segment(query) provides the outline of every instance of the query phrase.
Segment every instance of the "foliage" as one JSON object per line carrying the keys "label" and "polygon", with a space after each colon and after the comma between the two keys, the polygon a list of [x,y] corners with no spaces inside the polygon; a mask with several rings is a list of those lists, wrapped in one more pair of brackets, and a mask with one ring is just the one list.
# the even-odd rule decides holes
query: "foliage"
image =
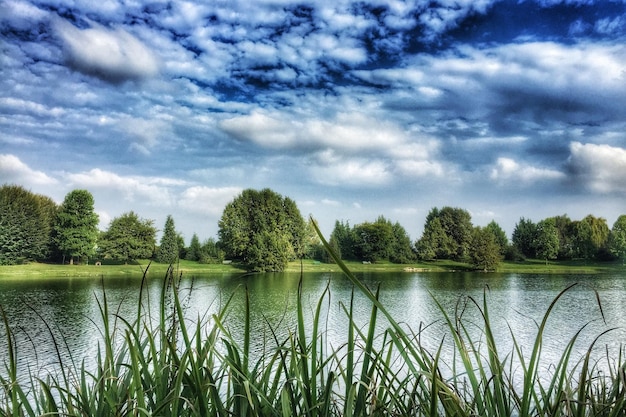
{"label": "foliage", "polygon": [[202,253],[202,247],[199,238],[195,232],[192,236],[189,247],[187,248],[186,253],[185,259],[195,261],[200,261]]}
{"label": "foliage", "polygon": [[417,251],[421,259],[432,259],[439,258],[447,259],[464,260],[468,258],[470,254],[470,247],[473,231],[473,226],[471,222],[471,216],[468,211],[458,208],[444,207],[441,209],[433,208],[427,216],[422,236],[416,244]]}
{"label": "foliage", "polygon": [[356,225],[353,229],[353,233],[355,240],[355,252],[358,259],[371,262],[384,261],[389,260],[393,246],[394,241],[393,230],[391,222],[381,216],[374,223],[366,222]]}
{"label": "foliage", "polygon": [[545,219],[553,222],[558,231],[559,246],[558,255],[558,259],[571,259],[577,256],[574,250],[574,242],[576,238],[576,232],[575,223],[566,214]]}
{"label": "foliage", "polygon": [[342,258],[340,259],[352,260],[356,259],[355,250],[355,237],[352,229],[348,221],[340,221],[336,220],[333,230],[329,238],[338,249],[337,254]]}
{"label": "foliage", "polygon": [[180,243],[180,238],[175,229],[174,218],[170,215],[168,215],[164,227],[163,234],[160,241],[159,248],[157,249],[156,256],[157,261],[162,263],[173,264],[179,259]]}
{"label": "foliage", "polygon": [[11,185],[0,186],[0,264],[16,264],[36,260],[45,260],[49,258],[53,247],[52,232],[57,210],[57,206],[50,198],[32,193],[19,186]]}
{"label": "foliage", "polygon": [[620,215],[613,225],[610,236],[609,241],[609,245],[611,253],[616,257],[622,260],[622,263],[624,263],[626,259],[626,215]]}
{"label": "foliage", "polygon": [[208,238],[204,243],[201,248],[199,262],[205,264],[218,264],[223,262],[225,258],[225,254],[223,250],[220,249],[217,243],[214,238]]}
{"label": "foliage", "polygon": [[324,260],[326,252],[323,247],[319,238],[316,233],[311,219],[308,219],[306,226],[306,230],[304,242],[304,257],[307,259]]}
{"label": "foliage", "polygon": [[113,219],[105,232],[101,234],[98,245],[100,255],[107,258],[124,261],[126,263],[138,259],[147,259],[152,257],[156,243],[156,229],[153,225],[153,220],[140,219],[137,214],[132,211]]}
{"label": "foliage", "polygon": [[67,194],[58,212],[54,232],[55,230],[57,245],[63,255],[70,257],[70,264],[73,264],[75,258],[81,259],[87,258],[95,253],[97,240],[99,232],[97,228],[98,222],[98,216],[94,210],[94,200],[92,194],[86,190],[74,190]]}
{"label": "foliage", "polygon": [[525,257],[534,258],[536,255],[536,249],[535,245],[537,232],[537,225],[529,219],[522,217],[515,226],[512,236],[512,243]]}
{"label": "foliage", "polygon": [[536,236],[534,244],[536,256],[547,261],[550,259],[556,259],[559,252],[559,232],[553,219],[546,219],[539,222],[536,227]]}
{"label": "foliage", "polygon": [[306,224],[293,200],[285,198],[269,189],[259,191],[247,189],[226,206],[220,219],[218,231],[220,246],[225,252],[226,257],[241,260],[250,270],[259,271],[282,271],[286,266],[288,261],[304,256],[305,250]]}
{"label": "foliage", "polygon": [[610,231],[605,219],[596,217],[592,215],[589,215],[580,221],[575,223],[576,234],[574,243],[576,256],[586,259],[601,258],[608,250],[608,243]]}
{"label": "foliage", "polygon": [[503,258],[501,245],[494,233],[493,228],[488,227],[478,227],[474,228],[474,232],[472,238],[472,249],[470,253],[471,262],[474,267],[486,271],[495,270]]}
{"label": "foliage", "polygon": [[499,224],[493,220],[486,226],[487,230],[491,232],[494,237],[495,241],[499,247],[499,251],[502,256],[506,254],[509,246],[509,242],[505,232]]}

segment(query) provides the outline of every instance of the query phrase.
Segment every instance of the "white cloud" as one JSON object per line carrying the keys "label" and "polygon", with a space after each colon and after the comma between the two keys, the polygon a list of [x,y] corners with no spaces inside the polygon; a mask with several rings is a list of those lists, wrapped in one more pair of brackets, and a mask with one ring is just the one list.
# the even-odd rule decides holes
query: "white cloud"
{"label": "white cloud", "polygon": [[153,76],[158,72],[158,63],[154,54],[144,43],[128,32],[122,29],[108,29],[94,22],[89,29],[78,29],[71,24],[59,18],[55,20],[55,28],[63,41],[69,62],[79,71],[113,82],[119,82],[127,80],[135,80]]}
{"label": "white cloud", "polygon": [[185,184],[184,181],[166,178],[154,177],[130,176],[121,176],[115,173],[95,168],[89,171],[78,173],[71,173],[67,174],[67,178],[74,186],[104,190],[109,192],[111,196],[118,196],[129,202],[146,202],[165,206],[169,206],[173,204],[172,189]]}
{"label": "white cloud", "polygon": [[544,168],[540,168],[529,165],[521,164],[512,159],[504,157],[500,157],[491,171],[490,178],[497,182],[510,184],[516,182],[518,183],[529,184],[547,180],[557,180],[562,179],[566,176],[562,172],[555,170]]}
{"label": "white cloud", "polygon": [[185,189],[182,193],[179,200],[179,205],[189,211],[201,214],[206,214],[212,216],[220,216],[225,206],[234,199],[237,195],[241,193],[242,189],[238,187],[221,187],[215,188],[203,186],[195,186]]}
{"label": "white cloud", "polygon": [[240,116],[225,120],[219,124],[222,129],[240,140],[251,141],[261,146],[273,149],[321,149],[330,148],[354,151],[365,150],[393,150],[395,146],[404,143],[407,139],[406,134],[398,127],[391,123],[379,120],[366,114],[357,112],[351,113],[339,113],[334,118],[326,120],[311,118],[297,114],[264,111],[258,110],[248,115]]}
{"label": "white cloud", "polygon": [[570,147],[571,156],[568,161],[568,165],[574,175],[574,180],[581,183],[593,191],[599,193],[622,193],[626,192],[626,149],[607,145],[585,144],[578,142],[571,142]]}
{"label": "white cloud", "polygon": [[34,170],[24,163],[17,157],[11,154],[0,154],[0,178],[2,183],[13,182],[18,184],[41,185],[53,185],[58,183],[57,180],[40,171]]}
{"label": "white cloud", "polygon": [[336,186],[346,186],[350,187],[357,186],[373,187],[380,186],[387,184],[392,181],[392,174],[387,164],[381,160],[361,158],[354,158],[337,156],[331,151],[326,151],[317,154],[315,161],[309,169],[310,174],[315,181],[321,184]]}

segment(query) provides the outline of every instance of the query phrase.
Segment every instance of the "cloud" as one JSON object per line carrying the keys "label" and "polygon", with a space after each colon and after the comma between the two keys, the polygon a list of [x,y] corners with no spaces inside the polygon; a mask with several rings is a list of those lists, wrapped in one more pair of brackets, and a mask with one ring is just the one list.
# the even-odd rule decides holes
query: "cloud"
{"label": "cloud", "polygon": [[105,190],[110,194],[109,197],[115,196],[120,197],[129,202],[146,202],[157,205],[170,206],[175,202],[172,196],[172,188],[184,185],[185,181],[159,177],[131,176],[122,176],[115,173],[103,170],[98,168],[95,168],[89,171],[77,173],[70,173],[66,175],[67,179],[75,186],[93,189]]}
{"label": "cloud", "polygon": [[397,126],[391,123],[378,120],[363,113],[356,112],[350,113],[339,113],[328,119],[322,119],[286,112],[257,110],[247,115],[239,116],[222,121],[219,126],[226,132],[241,141],[249,141],[270,149],[292,149],[315,150],[330,148],[351,151],[357,151],[391,149],[407,140],[405,133]]}
{"label": "cloud", "polygon": [[179,205],[189,211],[201,214],[206,214],[210,216],[221,216],[225,206],[234,199],[237,195],[241,193],[242,188],[236,187],[216,187],[195,186],[185,189],[182,193],[179,200]]}
{"label": "cloud", "polygon": [[325,151],[317,154],[312,160],[309,172],[313,180],[321,184],[327,185],[349,187],[376,187],[391,183],[393,176],[391,170],[387,163],[381,160],[372,158],[364,158],[344,157],[337,155],[331,151]]}
{"label": "cloud", "polygon": [[497,161],[490,174],[491,179],[500,183],[529,185],[530,184],[543,181],[551,181],[564,179],[565,175],[561,172],[556,170],[544,168],[540,168],[533,166],[519,163],[511,158],[501,157]]}
{"label": "cloud", "polygon": [[112,83],[119,83],[129,80],[139,80],[154,76],[158,71],[158,61],[152,51],[141,41],[124,29],[110,29],[93,22],[91,28],[79,29],[66,21],[59,18],[55,20],[55,27],[58,34],[63,43],[67,61],[72,68],[80,72],[91,75]]}
{"label": "cloud", "polygon": [[54,185],[58,183],[57,180],[40,171],[34,170],[24,163],[17,157],[11,154],[0,154],[0,178],[2,183],[10,183],[34,185]]}
{"label": "cloud", "polygon": [[571,157],[568,160],[568,167],[573,176],[572,180],[575,184],[583,186],[597,193],[603,194],[614,193],[622,193],[626,192],[626,149],[609,145],[585,144],[578,142],[572,142],[570,146]]}

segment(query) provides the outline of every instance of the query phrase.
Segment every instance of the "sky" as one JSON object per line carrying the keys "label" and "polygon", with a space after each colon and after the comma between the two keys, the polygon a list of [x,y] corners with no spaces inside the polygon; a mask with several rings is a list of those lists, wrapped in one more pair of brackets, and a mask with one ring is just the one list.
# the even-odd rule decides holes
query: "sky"
{"label": "sky", "polygon": [[535,221],[564,213],[576,221],[590,214],[605,218],[610,228],[619,215],[626,214],[626,1],[556,0],[497,1],[441,0],[321,0],[317,1],[263,0],[142,1],[136,0],[0,0],[0,184],[17,184],[61,203],[68,192],[80,188],[92,192],[102,231],[116,217],[132,210],[162,229],[168,214],[188,242],[195,232],[201,240],[217,236],[218,222],[225,206],[246,188],[269,188],[295,201],[304,217],[314,216],[327,236],[338,219],[354,225],[383,216],[403,225],[413,240],[420,238],[427,213],[434,207],[452,206],[468,210],[475,225],[483,226],[494,220],[510,235],[521,217]]}

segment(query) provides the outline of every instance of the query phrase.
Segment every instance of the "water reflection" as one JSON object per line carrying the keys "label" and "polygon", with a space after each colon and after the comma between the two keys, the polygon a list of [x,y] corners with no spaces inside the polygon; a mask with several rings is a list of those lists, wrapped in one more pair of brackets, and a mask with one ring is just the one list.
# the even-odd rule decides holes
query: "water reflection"
{"label": "water reflection", "polygon": [[[482,316],[474,301],[481,306],[486,296],[494,333],[502,354],[512,350],[511,332],[527,353],[535,339],[538,325],[551,302],[565,287],[577,283],[556,305],[547,326],[542,355],[546,363],[558,360],[567,342],[584,326],[575,354],[582,355],[597,335],[609,328],[619,328],[602,337],[598,350],[606,347],[614,351],[625,342],[626,308],[625,304],[626,284],[621,276],[601,275],[588,276],[463,273],[406,273],[402,274],[363,274],[358,277],[373,291],[380,285],[380,299],[396,320],[414,331],[424,328],[421,341],[433,352],[444,340],[444,354],[451,356],[453,347],[443,316],[435,299],[451,317],[462,315],[475,341],[483,340]],[[75,363],[77,368],[84,359],[88,366],[93,366],[101,336],[102,323],[98,303],[106,295],[110,312],[133,322],[140,305],[145,314],[157,319],[162,280],[158,277],[147,280],[140,300],[140,277],[122,277],[102,279],[33,279],[0,281],[0,302],[16,335],[20,368],[42,375],[60,365],[57,348],[63,363]],[[243,340],[246,289],[250,300],[252,352],[260,357],[276,336],[282,342],[295,327],[300,274],[232,275],[183,277],[180,286],[181,298],[189,321],[207,323],[232,298],[225,325],[236,340]],[[330,345],[337,348],[345,344],[348,324],[344,309],[350,305],[353,285],[340,274],[317,273],[304,275],[302,279],[302,300],[309,328],[320,298],[328,287],[328,292],[323,301],[322,330]],[[354,293],[353,309],[357,325],[366,330],[372,303],[359,293]],[[6,357],[5,329],[0,327],[0,355]],[[381,317],[377,328],[382,332],[388,323]],[[595,293],[600,295],[601,308]]]}

